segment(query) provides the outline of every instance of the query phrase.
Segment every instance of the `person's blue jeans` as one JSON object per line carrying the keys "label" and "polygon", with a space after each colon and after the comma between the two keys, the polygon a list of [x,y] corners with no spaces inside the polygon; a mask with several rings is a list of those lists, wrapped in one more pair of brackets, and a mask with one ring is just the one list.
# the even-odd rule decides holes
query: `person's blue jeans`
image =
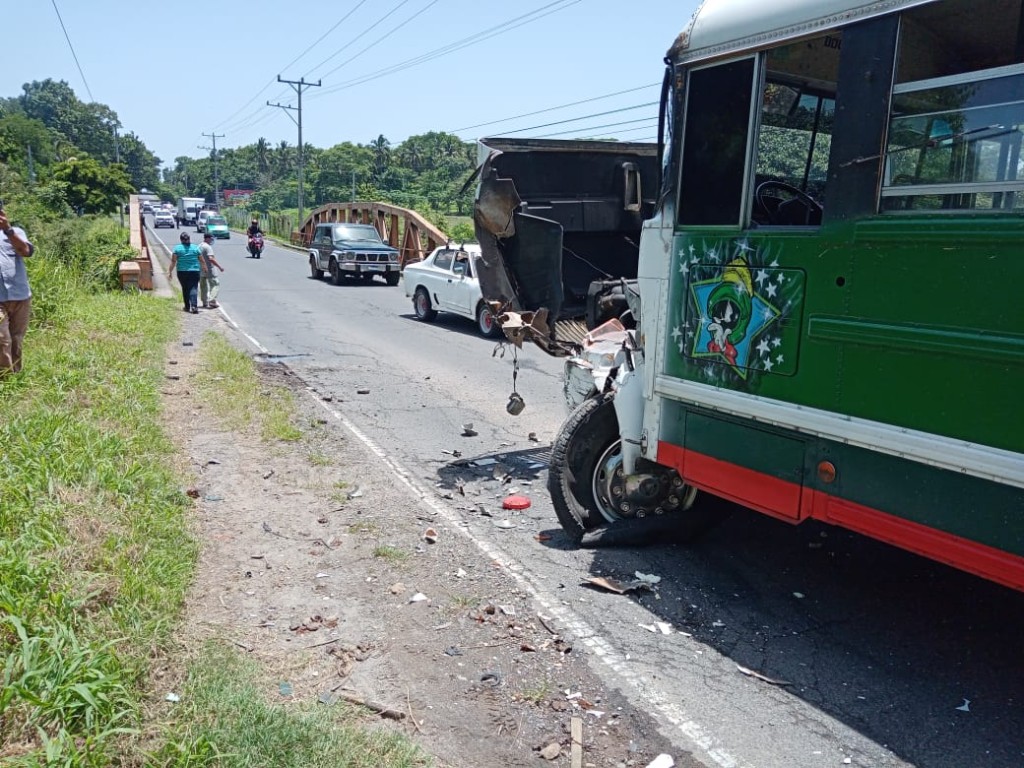
{"label": "person's blue jeans", "polygon": [[201,271],[177,271],[177,277],[182,290],[182,294],[185,310],[198,307],[198,288],[201,275]]}

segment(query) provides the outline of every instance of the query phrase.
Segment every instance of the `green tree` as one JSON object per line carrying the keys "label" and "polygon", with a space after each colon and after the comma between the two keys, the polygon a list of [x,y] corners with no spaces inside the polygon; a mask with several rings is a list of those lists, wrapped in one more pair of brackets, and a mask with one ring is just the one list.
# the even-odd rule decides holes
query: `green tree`
{"label": "green tree", "polygon": [[117,164],[104,167],[94,159],[86,157],[81,159],[73,158],[59,163],[54,167],[52,176],[54,181],[65,184],[65,196],[71,207],[79,213],[111,213],[117,210],[134,190],[123,166]]}

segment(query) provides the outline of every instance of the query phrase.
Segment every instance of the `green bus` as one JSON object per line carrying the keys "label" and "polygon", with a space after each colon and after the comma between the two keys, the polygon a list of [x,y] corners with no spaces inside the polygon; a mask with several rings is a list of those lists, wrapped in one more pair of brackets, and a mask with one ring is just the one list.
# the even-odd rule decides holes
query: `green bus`
{"label": "green bus", "polygon": [[[1024,19],[1021,0],[804,0],[705,0],[667,54],[659,135],[659,168],[640,236],[635,273],[639,302],[628,295],[632,323],[611,319],[574,345],[567,366],[567,394],[575,407],[555,442],[548,486],[562,525],[575,535],[630,518],[700,515],[703,495],[721,497],[790,523],[814,519],[862,533],[1018,589],[1024,589],[1024,160]],[[543,314],[546,348],[556,347],[559,318]]]}

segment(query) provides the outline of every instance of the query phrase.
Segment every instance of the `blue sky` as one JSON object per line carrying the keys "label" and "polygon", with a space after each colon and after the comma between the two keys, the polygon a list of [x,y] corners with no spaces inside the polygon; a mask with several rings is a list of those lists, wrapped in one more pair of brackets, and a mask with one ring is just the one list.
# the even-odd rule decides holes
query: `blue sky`
{"label": "blue sky", "polygon": [[[285,110],[266,106],[266,101],[295,104],[294,92],[275,78],[322,80],[322,86],[304,92],[304,140],[322,148],[344,141],[367,143],[383,133],[394,145],[411,135],[437,129],[455,132],[467,140],[487,135],[616,137],[627,141],[654,137],[657,106],[630,108],[658,100],[663,55],[691,17],[698,0],[521,0],[515,3],[475,0],[211,0],[202,3],[146,2],[119,0],[55,0],[93,97],[116,110],[126,130],[134,131],[168,165],[179,155],[203,156],[204,133],[227,134],[217,146],[241,146],[263,136],[272,142],[296,142],[297,130]],[[54,0],[12,0],[5,14],[5,29],[0,96],[18,95],[24,82],[49,78],[66,80],[84,101],[90,100],[54,8]],[[647,88],[514,120],[508,118],[643,86]],[[610,111],[607,115],[540,128],[534,127]]]}

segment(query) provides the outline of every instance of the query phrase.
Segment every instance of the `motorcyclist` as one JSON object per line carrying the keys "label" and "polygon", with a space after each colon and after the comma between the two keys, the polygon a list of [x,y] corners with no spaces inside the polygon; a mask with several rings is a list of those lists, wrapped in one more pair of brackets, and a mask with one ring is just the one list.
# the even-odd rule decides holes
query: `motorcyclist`
{"label": "motorcyclist", "polygon": [[[259,253],[253,242],[254,238],[258,236],[262,239],[263,235],[257,218],[253,218],[249,226],[246,231],[248,238],[248,250],[255,258],[259,258]],[[262,242],[259,247],[261,250],[262,246]]]}

